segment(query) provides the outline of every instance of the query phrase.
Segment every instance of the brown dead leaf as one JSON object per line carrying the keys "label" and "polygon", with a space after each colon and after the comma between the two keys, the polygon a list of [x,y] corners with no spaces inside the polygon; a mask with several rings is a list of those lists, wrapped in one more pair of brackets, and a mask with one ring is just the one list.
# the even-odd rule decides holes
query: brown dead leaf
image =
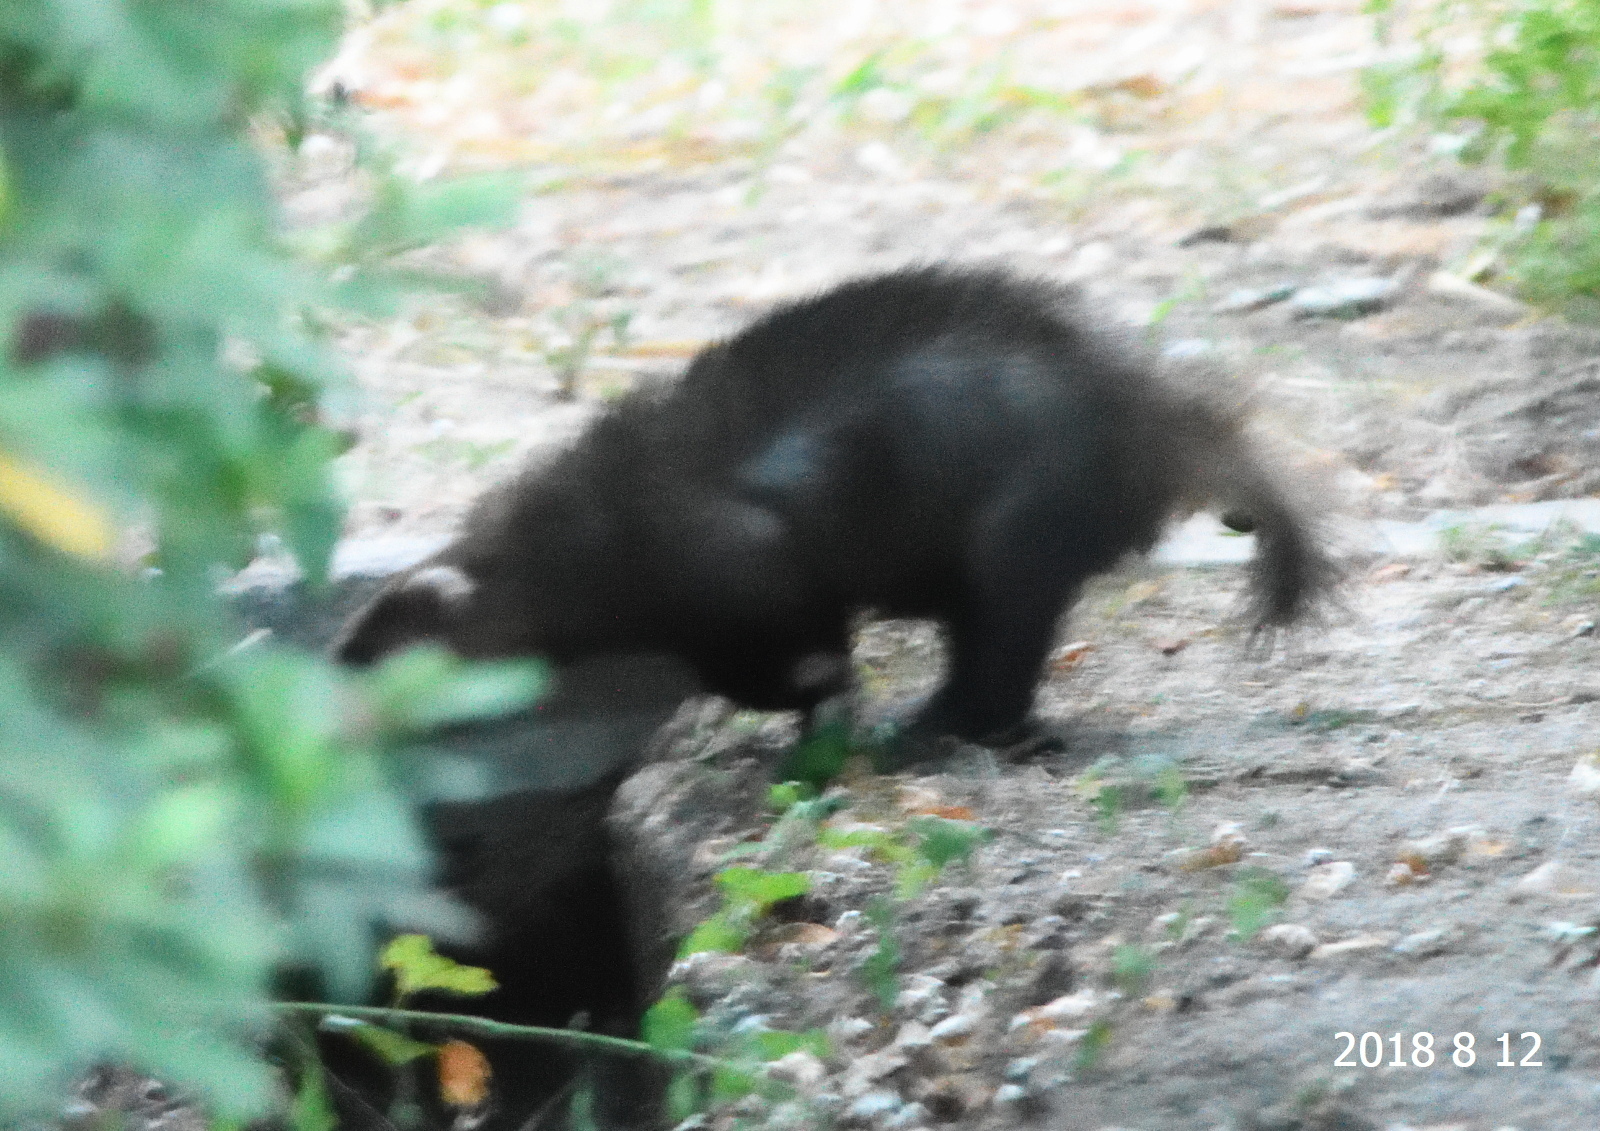
{"label": "brown dead leaf", "polygon": [[[1404,866],[1416,877],[1427,876],[1431,871],[1428,861],[1422,854],[1415,852],[1403,852],[1398,856],[1396,863]],[[1398,882],[1408,882],[1403,880]]]}
{"label": "brown dead leaf", "polygon": [[1408,563],[1394,562],[1374,570],[1369,576],[1369,581],[1376,583],[1382,583],[1396,580],[1406,577],[1412,570],[1412,566]]}
{"label": "brown dead leaf", "polygon": [[1116,92],[1129,94],[1135,97],[1149,99],[1159,97],[1170,92],[1172,87],[1153,74],[1145,73],[1137,75],[1129,76],[1115,81],[1090,88],[1091,93],[1109,93]]}
{"label": "brown dead leaf", "polygon": [[1422,871],[1418,871],[1413,861],[1402,860],[1395,863],[1388,871],[1385,877],[1385,883],[1392,886],[1407,886],[1423,882],[1431,878],[1425,869],[1425,863]]}
{"label": "brown dead leaf", "polygon": [[1165,656],[1173,656],[1185,649],[1191,642],[1189,638],[1161,638],[1152,642],[1153,646]]}
{"label": "brown dead leaf", "polygon": [[1081,664],[1094,649],[1094,645],[1087,641],[1077,641],[1067,645],[1052,658],[1050,665],[1053,671],[1064,671],[1069,670]]}
{"label": "brown dead leaf", "polygon": [[459,1107],[475,1107],[487,1100],[491,1071],[487,1059],[476,1046],[457,1038],[442,1043],[438,1053],[438,1072],[441,1097],[449,1104]]}
{"label": "brown dead leaf", "polygon": [[1244,856],[1244,842],[1240,840],[1227,840],[1201,849],[1195,849],[1183,854],[1178,862],[1179,869],[1184,872],[1195,872],[1239,862]]}

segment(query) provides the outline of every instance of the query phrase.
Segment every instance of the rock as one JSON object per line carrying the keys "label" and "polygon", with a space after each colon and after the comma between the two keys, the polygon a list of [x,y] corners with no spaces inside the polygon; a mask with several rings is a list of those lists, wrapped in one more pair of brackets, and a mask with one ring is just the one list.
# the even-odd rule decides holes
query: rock
{"label": "rock", "polygon": [[1434,172],[1424,177],[1414,186],[1391,197],[1374,203],[1366,208],[1366,215],[1372,219],[1404,219],[1423,220],[1462,215],[1473,211],[1484,201],[1486,190],[1482,178],[1461,172]]}
{"label": "rock", "polygon": [[934,1039],[928,1026],[915,1021],[908,1021],[900,1028],[890,1047],[913,1051],[930,1046]]}
{"label": "rock", "polygon": [[1162,356],[1181,359],[1204,356],[1214,349],[1214,344],[1210,339],[1200,338],[1187,338],[1171,341],[1162,348]]}
{"label": "rock", "polygon": [[1418,932],[1405,936],[1390,949],[1395,953],[1417,957],[1427,957],[1443,953],[1449,949],[1449,933],[1441,927]]}
{"label": "rock", "polygon": [[1253,312],[1286,300],[1295,294],[1297,287],[1292,284],[1285,283],[1263,288],[1243,288],[1234,290],[1212,309],[1214,313],[1220,314]]}
{"label": "rock", "polygon": [[971,1014],[959,1013],[946,1018],[932,1027],[928,1034],[930,1040],[941,1043],[950,1044],[964,1041],[973,1034],[977,1027],[977,1020]]}
{"label": "rock", "polygon": [[1594,898],[1597,893],[1579,882],[1572,869],[1559,860],[1550,860],[1516,882],[1510,897],[1514,901],[1532,898],[1566,901]]}
{"label": "rock", "polygon": [[1242,850],[1247,843],[1242,822],[1232,821],[1220,822],[1213,830],[1210,837],[1211,846],[1232,845]]}
{"label": "rock", "polygon": [[875,1123],[897,1113],[903,1106],[903,1101],[896,1093],[889,1091],[871,1091],[860,1096],[850,1103],[841,1115],[842,1123],[859,1125]]}
{"label": "rock", "polygon": [[1398,296],[1400,288],[1394,280],[1381,277],[1356,277],[1337,281],[1324,286],[1305,288],[1297,291],[1288,302],[1296,316],[1344,319],[1352,319],[1379,312],[1392,303]]}
{"label": "rock", "polygon": [[991,1102],[996,1107],[1005,1107],[1019,1104],[1027,1098],[1026,1088],[1014,1083],[1007,1083],[996,1089]]}
{"label": "rock", "polygon": [[1464,854],[1474,840],[1483,838],[1483,830],[1476,826],[1458,826],[1448,830],[1402,843],[1395,859],[1414,865],[1418,860],[1426,866],[1421,871],[1430,872],[1441,866],[1457,862]]}
{"label": "rock", "polygon": [[1065,1022],[1082,1021],[1101,1009],[1110,998],[1092,989],[1085,989],[1058,998],[1041,1006],[1018,1013],[1011,1019],[1008,1028],[1014,1030],[1027,1026],[1040,1030],[1061,1027]]}
{"label": "rock", "polygon": [[1199,939],[1209,932],[1216,922],[1216,918],[1212,916],[1198,916],[1187,923],[1179,940],[1180,946],[1185,946]]}
{"label": "rock", "polygon": [[798,1049],[774,1061],[767,1065],[766,1073],[774,1079],[786,1082],[802,1089],[810,1089],[821,1083],[827,1074],[827,1069],[823,1062],[811,1053]]}
{"label": "rock", "polygon": [[859,1057],[852,1061],[842,1078],[841,1090],[848,1097],[862,1097],[869,1093],[879,1081],[905,1067],[910,1059],[904,1051],[892,1047]]}
{"label": "rock", "polygon": [[1300,924],[1290,923],[1279,923],[1262,930],[1256,940],[1276,955],[1297,960],[1306,957],[1320,944],[1317,936],[1308,928]]}
{"label": "rock", "polygon": [[949,1012],[946,996],[948,986],[941,979],[924,974],[912,974],[903,979],[902,988],[895,998],[894,1009],[901,1014],[929,1024],[936,1023]]}
{"label": "rock", "polygon": [[1573,791],[1582,796],[1600,799],[1600,752],[1593,752],[1584,756],[1577,761],[1568,777],[1568,785]]}
{"label": "rock", "polygon": [[829,1023],[826,1030],[830,1040],[836,1043],[846,1044],[854,1042],[874,1030],[875,1026],[869,1021],[863,1018],[843,1017],[835,1019]]}
{"label": "rock", "polygon": [[882,1131],[909,1131],[913,1129],[925,1127],[932,1122],[932,1116],[928,1108],[920,1102],[913,1102],[903,1105],[900,1110],[878,1123]]}
{"label": "rock", "polygon": [[1425,882],[1431,878],[1426,866],[1420,861],[1402,860],[1394,863],[1385,874],[1384,883],[1390,886],[1409,886]]}
{"label": "rock", "polygon": [[1355,875],[1354,864],[1348,861],[1335,861],[1313,867],[1310,874],[1299,890],[1299,894],[1308,899],[1327,899],[1347,887]]}
{"label": "rock", "polygon": [[1024,1082],[1041,1060],[1037,1057],[1019,1057],[1008,1062],[1003,1072],[1003,1078],[1009,1082]]}
{"label": "rock", "polygon": [[1359,935],[1343,940],[1318,946],[1308,956],[1312,961],[1338,959],[1354,954],[1384,949],[1390,945],[1393,939],[1392,935],[1380,933],[1372,933]]}
{"label": "rock", "polygon": [[1507,321],[1519,319],[1530,313],[1532,308],[1524,303],[1446,271],[1436,271],[1427,278],[1426,288],[1429,293],[1443,299],[1470,304],[1484,311]]}

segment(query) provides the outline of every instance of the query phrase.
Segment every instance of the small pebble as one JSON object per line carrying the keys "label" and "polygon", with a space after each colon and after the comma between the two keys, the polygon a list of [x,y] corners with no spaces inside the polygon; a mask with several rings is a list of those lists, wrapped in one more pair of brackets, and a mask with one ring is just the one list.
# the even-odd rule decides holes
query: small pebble
{"label": "small pebble", "polygon": [[931,1113],[921,1102],[912,1102],[905,1105],[878,1125],[885,1131],[900,1131],[924,1127],[932,1122]]}
{"label": "small pebble", "polygon": [[1442,953],[1448,949],[1449,940],[1446,930],[1436,928],[1407,935],[1390,949],[1395,953],[1419,957],[1426,957]]}
{"label": "small pebble", "polygon": [[1311,873],[1300,889],[1300,894],[1307,898],[1316,899],[1327,899],[1347,887],[1354,877],[1355,872],[1353,863],[1349,861],[1332,861],[1312,868]]}
{"label": "small pebble", "polygon": [[1600,798],[1600,752],[1586,754],[1576,762],[1568,778],[1568,785],[1575,792],[1582,796]]}
{"label": "small pebble", "polygon": [[1252,312],[1285,300],[1295,294],[1296,288],[1293,284],[1284,284],[1263,288],[1241,288],[1232,291],[1212,309],[1219,314]]}
{"label": "small pebble", "polygon": [[1308,956],[1313,960],[1335,959],[1354,954],[1382,949],[1390,945],[1393,940],[1393,935],[1377,934],[1364,934],[1319,946]]}
{"label": "small pebble", "polygon": [[969,1014],[956,1014],[938,1022],[928,1033],[929,1039],[935,1042],[944,1043],[958,1042],[965,1039],[972,1034],[976,1027],[976,1020]]}
{"label": "small pebble", "polygon": [[1027,1098],[1026,1089],[1015,1083],[1006,1083],[996,1090],[992,1102],[997,1107],[1004,1107],[1018,1103]]}
{"label": "small pebble", "polygon": [[1011,1082],[1024,1082],[1040,1060],[1036,1057],[1020,1057],[1012,1060],[1006,1065],[1003,1074],[1004,1079]]}
{"label": "small pebble", "polygon": [[1286,958],[1299,959],[1306,957],[1320,944],[1317,936],[1308,928],[1300,924],[1279,923],[1262,930],[1258,936],[1259,941],[1272,952]]}
{"label": "small pebble", "polygon": [[862,1018],[843,1017],[837,1018],[828,1024],[827,1029],[828,1036],[834,1041],[840,1043],[848,1043],[856,1040],[874,1029],[874,1024]]}
{"label": "small pebble", "polygon": [[1569,867],[1557,860],[1551,860],[1541,865],[1516,882],[1511,898],[1518,899],[1537,897],[1560,900],[1591,899],[1596,893],[1579,882]]}
{"label": "small pebble", "polygon": [[1294,313],[1301,317],[1314,317],[1352,319],[1380,311],[1392,302],[1399,290],[1398,284],[1390,279],[1378,277],[1362,277],[1343,280],[1324,286],[1306,288],[1296,291],[1289,301]]}
{"label": "small pebble", "polygon": [[873,1091],[860,1096],[845,1109],[842,1116],[843,1121],[854,1123],[870,1123],[899,1112],[904,1103],[897,1094],[887,1091]]}
{"label": "small pebble", "polygon": [[826,1065],[813,1054],[803,1050],[796,1050],[770,1063],[766,1070],[772,1078],[789,1083],[801,1088],[809,1089],[822,1081],[827,1073]]}

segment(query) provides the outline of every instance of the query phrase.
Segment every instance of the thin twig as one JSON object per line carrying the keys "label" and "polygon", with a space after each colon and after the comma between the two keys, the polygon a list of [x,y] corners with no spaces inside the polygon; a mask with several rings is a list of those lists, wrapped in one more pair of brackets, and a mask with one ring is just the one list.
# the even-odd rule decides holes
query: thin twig
{"label": "thin twig", "polygon": [[623,1055],[652,1057],[678,1063],[690,1063],[709,1068],[742,1068],[726,1059],[685,1050],[661,1049],[641,1041],[578,1030],[510,1024],[475,1016],[380,1007],[352,1006],[325,1003],[283,1002],[274,1006],[280,1013],[321,1016],[334,1015],[381,1022],[407,1022],[445,1026],[486,1037],[528,1040],[549,1040],[576,1046],[587,1046]]}

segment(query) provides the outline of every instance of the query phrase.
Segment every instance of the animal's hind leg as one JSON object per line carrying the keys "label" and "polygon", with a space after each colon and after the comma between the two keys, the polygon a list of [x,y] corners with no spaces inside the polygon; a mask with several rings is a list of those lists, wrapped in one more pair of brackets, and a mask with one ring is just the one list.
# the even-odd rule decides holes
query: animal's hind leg
{"label": "animal's hind leg", "polygon": [[914,733],[927,737],[947,733],[974,742],[1005,745],[1020,738],[1061,610],[1074,600],[1083,580],[1092,572],[1066,542],[1070,526],[1057,515],[1020,515],[1013,510],[1009,520],[982,541],[974,554],[968,595],[949,620],[950,673],[946,682],[913,725]]}

